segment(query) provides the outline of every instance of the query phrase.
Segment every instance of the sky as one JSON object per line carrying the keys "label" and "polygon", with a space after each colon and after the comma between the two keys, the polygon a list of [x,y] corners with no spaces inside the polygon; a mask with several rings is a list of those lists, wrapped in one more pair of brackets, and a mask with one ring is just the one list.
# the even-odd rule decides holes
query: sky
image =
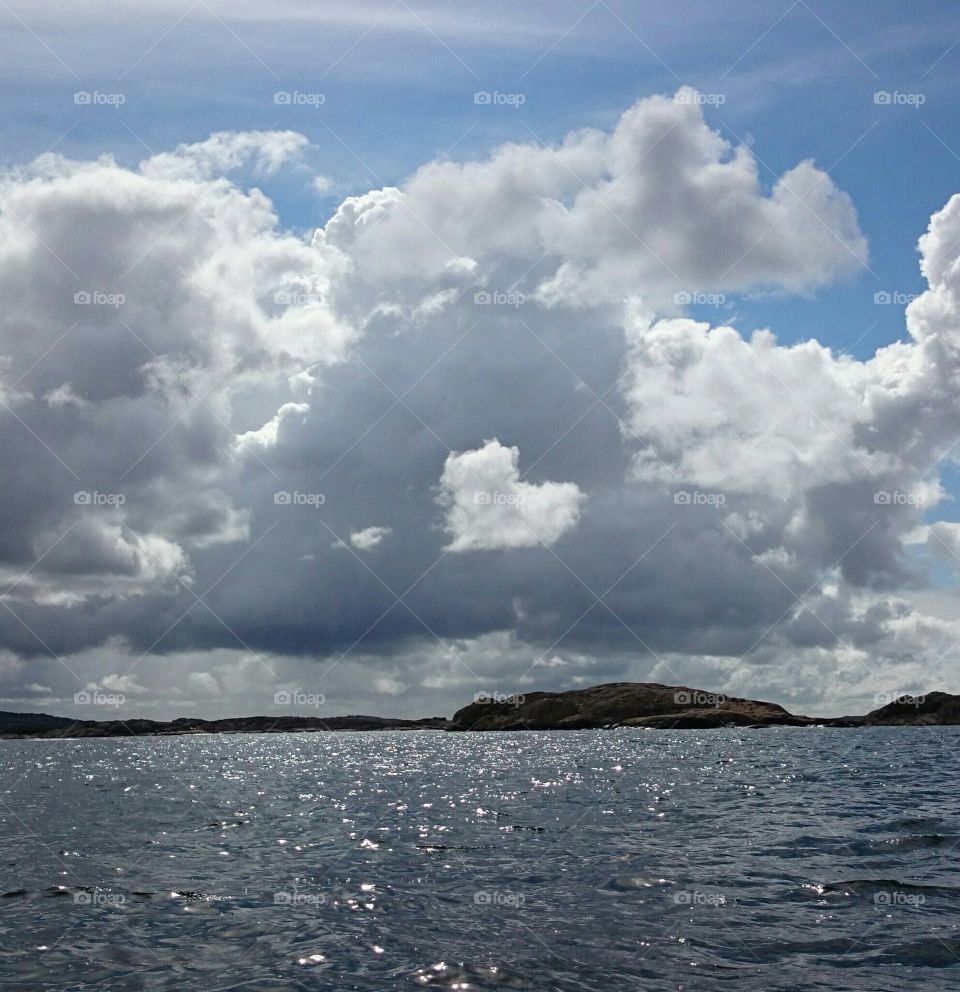
{"label": "sky", "polygon": [[861,713],[902,694],[960,686],[960,471],[960,117],[953,84],[960,69],[960,16],[943,3],[844,2],[618,3],[384,2],[13,2],[0,4],[0,707],[92,719],[267,714],[448,715],[478,694],[570,689],[607,681],[656,681],[772,700],[800,713]]}

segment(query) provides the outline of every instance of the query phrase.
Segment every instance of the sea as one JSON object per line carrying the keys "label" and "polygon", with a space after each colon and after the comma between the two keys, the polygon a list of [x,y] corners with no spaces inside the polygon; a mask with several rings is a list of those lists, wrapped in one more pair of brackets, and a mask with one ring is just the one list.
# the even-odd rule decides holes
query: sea
{"label": "sea", "polygon": [[960,728],[797,728],[486,733],[396,732],[230,735],[0,742],[0,989],[43,990],[272,990],[724,990],[957,990],[960,983]]}

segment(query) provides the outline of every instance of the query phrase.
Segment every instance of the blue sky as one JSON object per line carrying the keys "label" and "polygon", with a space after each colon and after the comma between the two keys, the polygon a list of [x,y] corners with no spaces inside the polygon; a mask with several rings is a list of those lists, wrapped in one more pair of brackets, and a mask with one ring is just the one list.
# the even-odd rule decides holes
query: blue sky
{"label": "blue sky", "polygon": [[[73,18],[53,4],[12,4],[3,17],[3,159],[18,164],[51,147],[68,156],[89,157],[108,152],[127,163],[216,131],[283,127],[303,131],[315,145],[315,166],[334,181],[329,196],[319,197],[288,175],[270,190],[286,224],[308,228],[324,220],[344,195],[399,181],[426,160],[448,153],[456,160],[483,155],[501,141],[557,141],[575,127],[609,127],[635,99],[690,84],[725,101],[707,110],[708,121],[731,140],[753,144],[767,183],[799,159],[812,158],[852,197],[870,244],[869,271],[809,298],[740,300],[726,312],[741,330],[771,325],[787,343],[811,335],[861,357],[903,334],[902,306],[874,304],[874,293],[913,294],[922,289],[914,247],[930,216],[952,194],[959,165],[960,112],[952,85],[960,62],[960,20],[942,3],[849,2],[845,3],[559,3],[523,10],[501,3],[405,5],[385,2],[354,4],[105,4],[103,18]],[[77,107],[71,98],[78,89],[124,94],[123,106]],[[271,99],[277,90],[324,94],[322,107],[277,107]],[[472,96],[477,89],[523,94],[524,104],[476,108]],[[884,106],[873,102],[878,91],[918,94],[924,102]]]}

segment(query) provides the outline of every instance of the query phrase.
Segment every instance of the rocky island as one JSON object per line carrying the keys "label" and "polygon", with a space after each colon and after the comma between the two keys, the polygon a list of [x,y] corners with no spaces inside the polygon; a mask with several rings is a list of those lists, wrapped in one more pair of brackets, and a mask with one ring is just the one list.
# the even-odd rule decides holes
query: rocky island
{"label": "rocky island", "polygon": [[620,726],[648,728],[705,728],[730,725],[749,726],[784,725],[799,726],[824,722],[792,714],[778,704],[727,696],[695,688],[648,683],[610,683],[564,692],[537,692],[521,695],[481,698],[454,713],[450,729],[464,731],[586,729]]}
{"label": "rocky island", "polygon": [[41,714],[0,712],[0,738],[70,738],[140,736],[169,736],[216,733],[268,733],[399,730],[494,731],[603,729],[618,727],[645,729],[705,729],[722,727],[819,726],[846,727],[960,725],[960,696],[938,691],[923,695],[902,695],[865,715],[823,718],[792,714],[779,704],[725,695],[695,688],[648,683],[609,683],[571,691],[502,695],[481,694],[449,719],[440,716],[414,720],[358,715],[325,718],[293,715],[240,717],[211,720],[180,718],[169,722],[144,719],[78,720]]}
{"label": "rocky island", "polygon": [[480,698],[453,714],[450,729],[462,731],[588,729],[618,726],[659,729],[697,729],[730,726],[758,727],[773,726],[822,726],[853,727],[892,725],[937,725],[960,724],[960,696],[936,691],[924,696],[903,695],[866,715],[823,718],[792,714],[779,704],[725,695],[696,688],[648,683],[611,683],[563,692],[537,692],[521,695]]}

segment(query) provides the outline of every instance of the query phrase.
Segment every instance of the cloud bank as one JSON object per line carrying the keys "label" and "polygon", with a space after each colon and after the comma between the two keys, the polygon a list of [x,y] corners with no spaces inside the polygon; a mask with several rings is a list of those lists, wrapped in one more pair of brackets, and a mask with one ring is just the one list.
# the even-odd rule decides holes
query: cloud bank
{"label": "cloud bank", "polygon": [[919,246],[928,289],[906,309],[906,337],[862,362],[810,339],[784,347],[771,329],[751,335],[690,319],[685,307],[698,294],[805,293],[860,273],[868,254],[850,199],[812,162],[801,162],[764,189],[752,150],[730,144],[707,124],[693,90],[639,100],[610,131],[576,131],[555,147],[512,143],[475,162],[430,161],[401,184],[345,199],[322,228],[305,235],[284,229],[258,182],[302,166],[306,139],[292,132],[222,133],[124,169],[108,158],[82,163],[48,155],[0,179],[0,434],[5,452],[0,529],[0,693],[61,708],[83,686],[137,686],[136,706],[174,714],[194,706],[269,712],[275,686],[314,684],[334,708],[443,710],[477,691],[570,686],[612,678],[654,678],[759,694],[829,713],[857,708],[866,674],[882,690],[955,685],[957,623],[916,606],[933,568],[953,570],[958,551],[941,476],[959,437],[960,197],[935,214]]}

